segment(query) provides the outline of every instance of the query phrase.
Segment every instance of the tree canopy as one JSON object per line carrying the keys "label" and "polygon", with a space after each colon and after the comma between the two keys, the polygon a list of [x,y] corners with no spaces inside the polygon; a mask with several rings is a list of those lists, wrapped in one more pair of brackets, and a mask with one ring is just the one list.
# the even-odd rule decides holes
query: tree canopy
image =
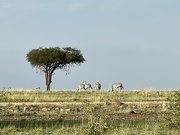
{"label": "tree canopy", "polygon": [[52,78],[52,75],[55,70],[60,69],[68,72],[70,67],[74,66],[75,65],[79,65],[84,62],[85,62],[85,60],[80,50],[70,47],[65,47],[61,49],[62,48],[56,47],[52,47],[46,48],[40,47],[37,49],[32,49],[26,56],[28,63],[29,61],[33,68],[34,67],[41,70],[41,71],[45,73],[46,82],[47,90],[50,90],[50,86]]}

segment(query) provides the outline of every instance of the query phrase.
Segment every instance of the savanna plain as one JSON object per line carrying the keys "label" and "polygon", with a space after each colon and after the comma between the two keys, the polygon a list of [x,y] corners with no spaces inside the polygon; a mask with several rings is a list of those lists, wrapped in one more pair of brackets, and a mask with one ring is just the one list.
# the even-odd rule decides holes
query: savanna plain
{"label": "savanna plain", "polygon": [[0,90],[0,135],[180,135],[180,131],[179,127],[180,121],[180,90],[140,90],[106,91],[108,90],[93,91],[55,90],[50,91],[26,90],[12,90]]}

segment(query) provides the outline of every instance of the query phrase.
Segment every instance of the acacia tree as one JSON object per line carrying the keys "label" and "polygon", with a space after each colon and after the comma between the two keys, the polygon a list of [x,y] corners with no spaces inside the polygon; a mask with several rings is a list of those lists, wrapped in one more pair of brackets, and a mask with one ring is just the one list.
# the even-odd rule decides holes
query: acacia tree
{"label": "acacia tree", "polygon": [[29,61],[33,68],[41,69],[40,70],[41,72],[45,74],[46,86],[46,90],[49,91],[50,91],[50,87],[52,80],[52,76],[55,70],[60,69],[64,71],[69,72],[69,68],[74,66],[75,65],[79,65],[84,62],[85,62],[85,60],[80,50],[74,48],[68,47],[61,48],[57,47],[53,47],[47,48],[40,47],[37,49],[32,49],[26,56],[28,63]]}

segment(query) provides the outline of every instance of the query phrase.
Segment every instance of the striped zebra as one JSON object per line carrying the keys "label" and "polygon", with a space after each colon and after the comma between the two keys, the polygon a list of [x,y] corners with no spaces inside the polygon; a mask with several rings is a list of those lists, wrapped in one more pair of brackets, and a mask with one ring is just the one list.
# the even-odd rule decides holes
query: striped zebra
{"label": "striped zebra", "polygon": [[90,89],[88,90],[93,89],[90,83],[88,83],[85,81],[83,82],[85,90]]}
{"label": "striped zebra", "polygon": [[113,91],[119,89],[121,90],[125,88],[123,87],[122,83],[119,82],[117,83],[112,84],[111,90]]}
{"label": "striped zebra", "polygon": [[94,89],[96,90],[100,90],[101,88],[101,84],[98,82],[97,81],[94,85]]}
{"label": "striped zebra", "polygon": [[37,86],[32,89],[34,90],[40,90],[40,86]]}
{"label": "striped zebra", "polygon": [[77,90],[85,90],[85,85],[83,84],[79,84],[77,88]]}

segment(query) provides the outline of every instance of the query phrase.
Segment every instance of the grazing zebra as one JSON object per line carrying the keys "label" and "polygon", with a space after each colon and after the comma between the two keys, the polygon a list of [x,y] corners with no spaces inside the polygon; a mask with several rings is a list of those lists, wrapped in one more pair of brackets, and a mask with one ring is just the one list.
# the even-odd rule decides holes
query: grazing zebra
{"label": "grazing zebra", "polygon": [[32,89],[36,90],[40,90],[40,86],[37,86]]}
{"label": "grazing zebra", "polygon": [[100,90],[101,88],[101,84],[98,82],[96,82],[94,86],[95,91],[96,90]]}
{"label": "grazing zebra", "polygon": [[83,84],[79,84],[77,88],[77,90],[85,90],[85,85]]}
{"label": "grazing zebra", "polygon": [[11,88],[12,87],[5,88],[7,87],[3,87],[3,90],[10,90]]}
{"label": "grazing zebra", "polygon": [[113,91],[119,89],[121,90],[125,88],[123,87],[122,83],[119,82],[117,83],[112,84],[111,90]]}
{"label": "grazing zebra", "polygon": [[88,83],[85,81],[83,82],[85,90],[89,89],[93,89],[90,83]]}

